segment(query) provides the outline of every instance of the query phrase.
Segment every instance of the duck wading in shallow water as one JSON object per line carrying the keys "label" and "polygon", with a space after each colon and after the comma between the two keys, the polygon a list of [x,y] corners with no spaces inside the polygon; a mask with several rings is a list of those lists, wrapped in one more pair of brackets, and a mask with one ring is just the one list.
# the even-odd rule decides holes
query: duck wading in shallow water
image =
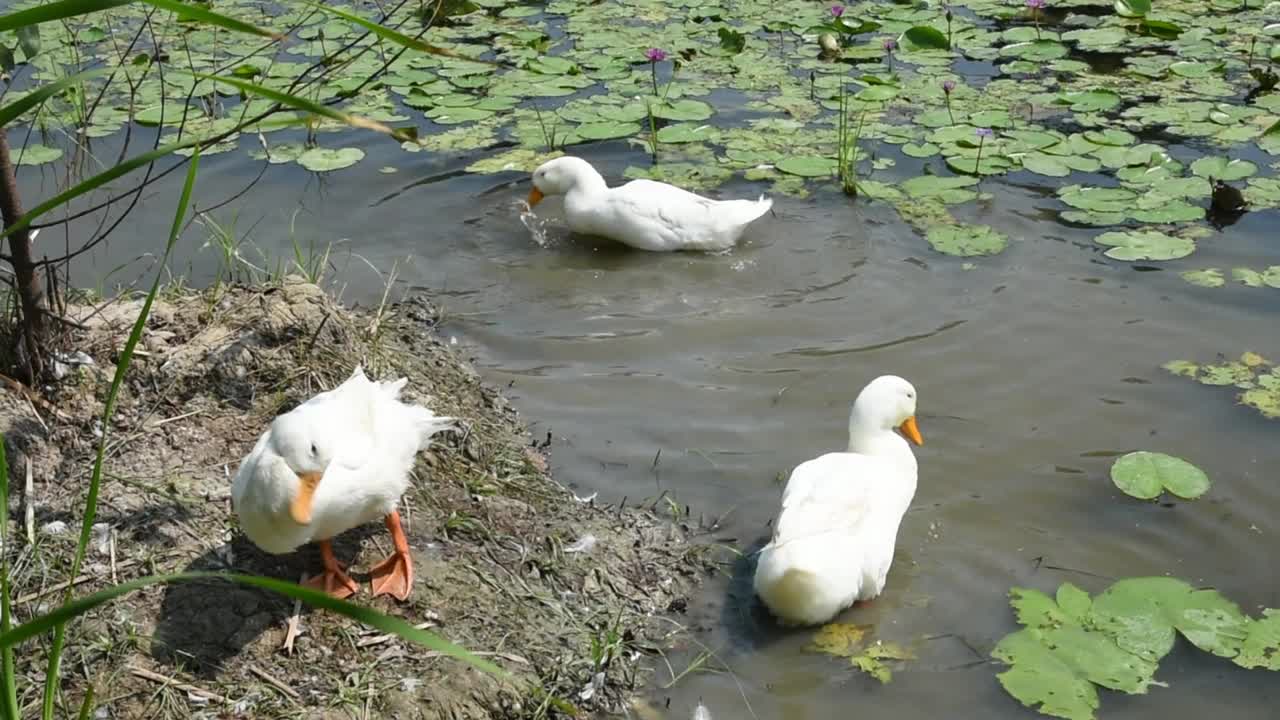
{"label": "duck wading in shallow water", "polygon": [[771,542],[760,551],[753,587],[765,604],[783,625],[811,625],[824,623],[857,601],[870,601],[882,592],[893,557],[899,524],[913,497],[917,484],[917,462],[906,440],[894,432],[895,428],[917,445],[924,444],[915,422],[916,392],[912,385],[901,377],[885,375],[873,380],[858,394],[849,417],[849,451],[828,453],[796,466],[788,480]]}
{"label": "duck wading in shallow water", "polygon": [[335,558],[329,539],[347,530],[383,517],[394,542],[395,553],[371,569],[373,592],[407,600],[413,581],[412,560],[396,507],[408,484],[417,451],[427,448],[433,435],[453,426],[453,418],[439,417],[427,408],[401,402],[398,397],[408,378],[390,382],[372,382],[358,366],[348,380],[333,390],[316,395],[286,414],[278,416],[241,463],[232,488],[233,505],[244,533],[259,547],[272,554],[287,553],[310,541],[319,542],[324,572],[304,583],[342,599],[358,591],[358,587]]}
{"label": "duck wading in shallow water", "polygon": [[601,175],[585,160],[567,156],[551,160],[538,167],[532,175],[533,188],[526,199],[531,209],[545,197],[563,194],[565,214],[570,229],[576,233],[605,237],[638,249],[653,251],[723,251],[735,246],[748,225],[771,209],[772,199],[714,201],[665,183],[638,179],[610,189]]}

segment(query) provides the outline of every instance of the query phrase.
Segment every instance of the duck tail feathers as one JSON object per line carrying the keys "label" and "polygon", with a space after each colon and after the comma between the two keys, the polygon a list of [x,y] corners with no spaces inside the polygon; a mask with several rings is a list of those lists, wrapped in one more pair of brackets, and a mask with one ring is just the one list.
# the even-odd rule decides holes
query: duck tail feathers
{"label": "duck tail feathers", "polygon": [[753,203],[754,209],[754,213],[749,221],[754,221],[771,210],[773,203],[773,199],[761,194],[757,201]]}
{"label": "duck tail feathers", "polygon": [[376,383],[379,391],[386,397],[390,399],[397,399],[402,389],[407,385],[408,377],[402,377],[394,381],[382,381]]}
{"label": "duck tail feathers", "polygon": [[455,428],[456,419],[451,417],[438,416],[429,409],[419,405],[404,405],[408,422],[417,432],[420,442],[420,450],[429,447],[431,439],[438,433]]}

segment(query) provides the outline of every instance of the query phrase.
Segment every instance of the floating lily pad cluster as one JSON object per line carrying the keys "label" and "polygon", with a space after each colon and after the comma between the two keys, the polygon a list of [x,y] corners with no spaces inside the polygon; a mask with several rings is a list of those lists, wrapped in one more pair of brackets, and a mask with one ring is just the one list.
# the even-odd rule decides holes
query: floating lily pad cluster
{"label": "floating lily pad cluster", "polygon": [[1280,418],[1280,367],[1255,352],[1244,352],[1238,360],[1226,360],[1216,363],[1199,364],[1184,360],[1173,361],[1163,364],[1164,368],[1175,374],[1191,378],[1205,385],[1231,387],[1239,390],[1237,397],[1240,403],[1253,408],[1267,418],[1275,419]]}
{"label": "floating lily pad cluster", "polygon": [[[704,191],[736,177],[771,183],[770,191],[800,195],[839,184],[841,112],[860,127],[856,186],[861,196],[894,204],[939,253],[966,255],[999,253],[1008,243],[992,229],[960,223],[948,207],[980,198],[980,178],[1019,172],[1061,179],[1057,208],[1065,222],[1098,228],[1098,248],[1115,260],[1169,261],[1194,252],[1215,181],[1239,184],[1250,209],[1280,208],[1280,180],[1240,155],[1247,151],[1280,154],[1280,96],[1266,82],[1280,51],[1280,30],[1260,2],[1056,0],[1048,11],[1002,0],[955,3],[852,3],[833,13],[827,3],[632,0],[604,3],[552,0],[541,7],[500,0],[450,1],[422,39],[456,56],[404,53],[348,21],[287,0],[265,7],[251,0],[226,0],[217,10],[289,35],[281,51],[253,38],[179,21],[168,13],[156,13],[144,41],[132,47],[118,40],[143,26],[144,7],[127,6],[64,24],[44,24],[37,48],[7,39],[17,61],[30,61],[36,83],[94,64],[118,68],[117,78],[87,80],[83,92],[56,97],[25,119],[45,129],[62,124],[90,138],[118,134],[129,121],[160,128],[163,137],[221,134],[269,105],[262,99],[243,101],[235,88],[192,77],[191,73],[230,73],[274,89],[290,89],[380,122],[418,126],[421,143],[405,143],[410,152],[467,153],[470,173],[526,171],[548,154],[588,142],[627,141],[643,151],[626,176],[666,178]],[[264,121],[246,137],[231,134],[205,153],[246,148],[273,162],[292,162],[314,171],[335,171],[360,161],[338,122],[312,122],[303,153],[270,133],[299,126]],[[406,3],[385,19],[374,5],[350,10],[414,36],[423,29],[422,3]],[[67,148],[32,145],[23,163],[53,163]],[[974,61],[993,63],[995,77],[966,79],[955,68]],[[1204,148],[1203,157],[1185,157],[1188,147]],[[86,102],[107,87],[88,115]],[[392,57],[388,71],[369,80]]]}
{"label": "floating lily pad cluster", "polygon": [[1166,577],[1145,577],[1120,580],[1095,596],[1067,582],[1059,587],[1054,598],[1036,589],[1012,588],[1011,603],[1022,629],[1002,638],[991,654],[1010,668],[997,676],[1004,689],[1015,698],[1043,714],[1073,720],[1092,720],[1100,707],[1099,687],[1129,694],[1145,694],[1152,685],[1166,686],[1155,679],[1160,659],[1171,651],[1179,634],[1197,648],[1244,667],[1280,671],[1280,610],[1264,609],[1260,618],[1249,617],[1234,603],[1213,589],[1197,589],[1182,580]]}

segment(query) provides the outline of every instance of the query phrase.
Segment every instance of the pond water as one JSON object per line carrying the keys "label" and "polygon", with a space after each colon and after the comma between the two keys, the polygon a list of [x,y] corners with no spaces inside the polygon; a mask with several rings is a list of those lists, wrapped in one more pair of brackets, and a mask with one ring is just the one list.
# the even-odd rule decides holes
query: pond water
{"label": "pond water", "polygon": [[[472,175],[409,188],[409,180],[435,171],[400,161],[401,174],[381,176],[377,159],[316,183],[300,170],[273,170],[238,207],[242,223],[259,220],[252,239],[273,255],[290,253],[289,217],[299,238],[350,239],[350,248],[381,269],[399,263],[397,293],[409,285],[433,291],[449,311],[444,331],[473,353],[488,380],[508,389],[538,437],[550,430],[554,472],[582,496],[598,491],[600,501],[654,499],[665,490],[696,517],[721,518],[715,537],[745,549],[767,537],[781,489],[777,477],[805,459],[844,446],[848,406],[863,384],[882,372],[908,377],[920,392],[920,482],[883,598],[841,619],[876,626],[877,637],[916,645],[918,656],[885,687],[825,656],[803,652],[810,633],[777,633],[729,577],[713,580],[683,619],[733,674],[691,674],[657,700],[691,708],[701,695],[717,717],[750,717],[743,695],[759,717],[824,718],[854,705],[872,717],[931,718],[946,710],[1000,717],[1029,716],[996,685],[993,665],[974,665],[1015,625],[1004,595],[1012,584],[1051,590],[1066,579],[1096,592],[1118,577],[1164,573],[1215,586],[1247,609],[1280,604],[1274,555],[1280,492],[1272,470],[1280,461],[1275,425],[1233,402],[1233,394],[1172,376],[1161,363],[1248,348],[1276,354],[1275,298],[1248,287],[1199,289],[1170,272],[1139,272],[1130,264],[1102,259],[1087,233],[1048,220],[1042,183],[1015,176],[983,182],[994,198],[976,213],[1014,239],[1008,251],[973,263],[933,253],[893,210],[825,192],[802,201],[781,196],[740,247],[725,255],[643,254],[571,237],[555,220],[556,200],[545,201],[552,242],[540,248],[518,218],[525,186]],[[1158,677],[1172,684],[1141,698],[1106,694],[1107,714],[1134,718],[1188,717],[1232,703],[1231,718],[1268,717],[1280,694],[1273,677],[1187,651],[1167,658]],[[1114,455],[1134,449],[1163,450],[1191,459],[1217,482],[1204,500],[1169,507],[1125,499],[1106,479]],[[1276,217],[1258,213],[1202,243],[1201,260],[1267,265],[1280,258],[1267,227]],[[335,250],[341,271],[330,278],[350,302],[378,303],[384,279]],[[168,221],[146,212],[97,267],[110,267],[148,249]],[[644,156],[617,143],[579,149],[610,178]],[[209,157],[206,184],[232,187],[257,166]],[[186,248],[196,284],[207,278],[211,252]],[[723,196],[748,195],[756,189],[745,182],[724,187]],[[700,649],[671,657],[678,672]],[[392,163],[400,150],[368,144]]]}
{"label": "pond water", "polygon": [[[710,581],[679,620],[694,636],[668,658],[677,675],[709,647],[715,672],[693,672],[649,697],[673,717],[687,717],[700,696],[718,718],[1035,717],[1000,690],[988,653],[1001,637],[1017,628],[1005,594],[1015,584],[1051,591],[1066,580],[1094,592],[1127,575],[1170,575],[1219,589],[1249,612],[1280,605],[1276,557],[1280,454],[1276,423],[1237,403],[1232,389],[1205,387],[1160,368],[1171,359],[1207,361],[1249,350],[1280,357],[1276,289],[1240,286],[1197,287],[1177,275],[1188,268],[1280,265],[1276,210],[1260,210],[1200,240],[1193,262],[1133,263],[1103,257],[1092,229],[1060,223],[1055,190],[1070,182],[1018,170],[981,181],[986,198],[954,208],[957,218],[995,228],[1010,238],[1009,248],[991,257],[958,258],[936,253],[891,205],[846,197],[830,182],[803,198],[775,194],[774,212],[753,225],[741,246],[724,255],[644,254],[567,234],[553,199],[539,206],[550,240],[539,246],[519,218],[528,174],[469,175],[458,171],[491,151],[409,155],[381,137],[352,134],[349,142],[369,155],[354,167],[318,177],[292,164],[270,168],[251,191],[233,203],[236,229],[270,257],[290,257],[294,241],[336,244],[329,282],[347,301],[376,305],[394,264],[393,298],[414,287],[431,291],[449,312],[442,330],[473,356],[488,380],[507,389],[539,438],[551,432],[553,472],[580,495],[611,503],[668,497],[717,526],[709,536],[745,552],[767,538],[785,475],[800,461],[844,446],[848,407],[865,382],[884,372],[903,375],[919,390],[920,486],[902,526],[887,590],[872,606],[845,612],[841,621],[874,625],[875,637],[908,645],[917,654],[884,686],[831,657],[805,651],[811,632],[779,632],[753,603],[741,565]],[[1161,686],[1142,697],[1103,692],[1103,718],[1273,717],[1280,693],[1275,677],[1187,649],[1184,643],[1160,665]],[[1198,502],[1143,503],[1122,496],[1107,478],[1114,457],[1137,448],[1174,453],[1208,471],[1214,488]],[[154,250],[168,228],[176,186],[161,185],[109,243],[76,268],[79,284],[98,285],[107,272]],[[198,201],[207,205],[241,189],[261,168],[241,152],[204,159]],[[648,153],[622,140],[573,146],[615,185],[628,166],[649,167]],[[212,279],[217,258],[193,230],[174,263],[196,286]],[[738,178],[710,192],[717,197],[753,197],[768,186]],[[877,179],[893,184],[923,163],[882,147],[899,165]],[[148,263],[134,263],[110,276],[107,285],[148,274]],[[1169,152],[1188,163],[1199,151],[1176,144]],[[23,178],[31,196],[42,192],[38,172]],[[666,664],[658,662],[657,685],[672,680]]]}

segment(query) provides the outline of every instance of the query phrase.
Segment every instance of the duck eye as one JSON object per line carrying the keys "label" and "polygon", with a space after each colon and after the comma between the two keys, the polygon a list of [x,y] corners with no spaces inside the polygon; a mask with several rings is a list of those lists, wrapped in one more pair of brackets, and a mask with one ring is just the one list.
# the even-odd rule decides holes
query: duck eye
{"label": "duck eye", "polygon": [[317,453],[317,449],[314,443],[313,442],[310,446],[310,451],[312,455],[316,455]]}

